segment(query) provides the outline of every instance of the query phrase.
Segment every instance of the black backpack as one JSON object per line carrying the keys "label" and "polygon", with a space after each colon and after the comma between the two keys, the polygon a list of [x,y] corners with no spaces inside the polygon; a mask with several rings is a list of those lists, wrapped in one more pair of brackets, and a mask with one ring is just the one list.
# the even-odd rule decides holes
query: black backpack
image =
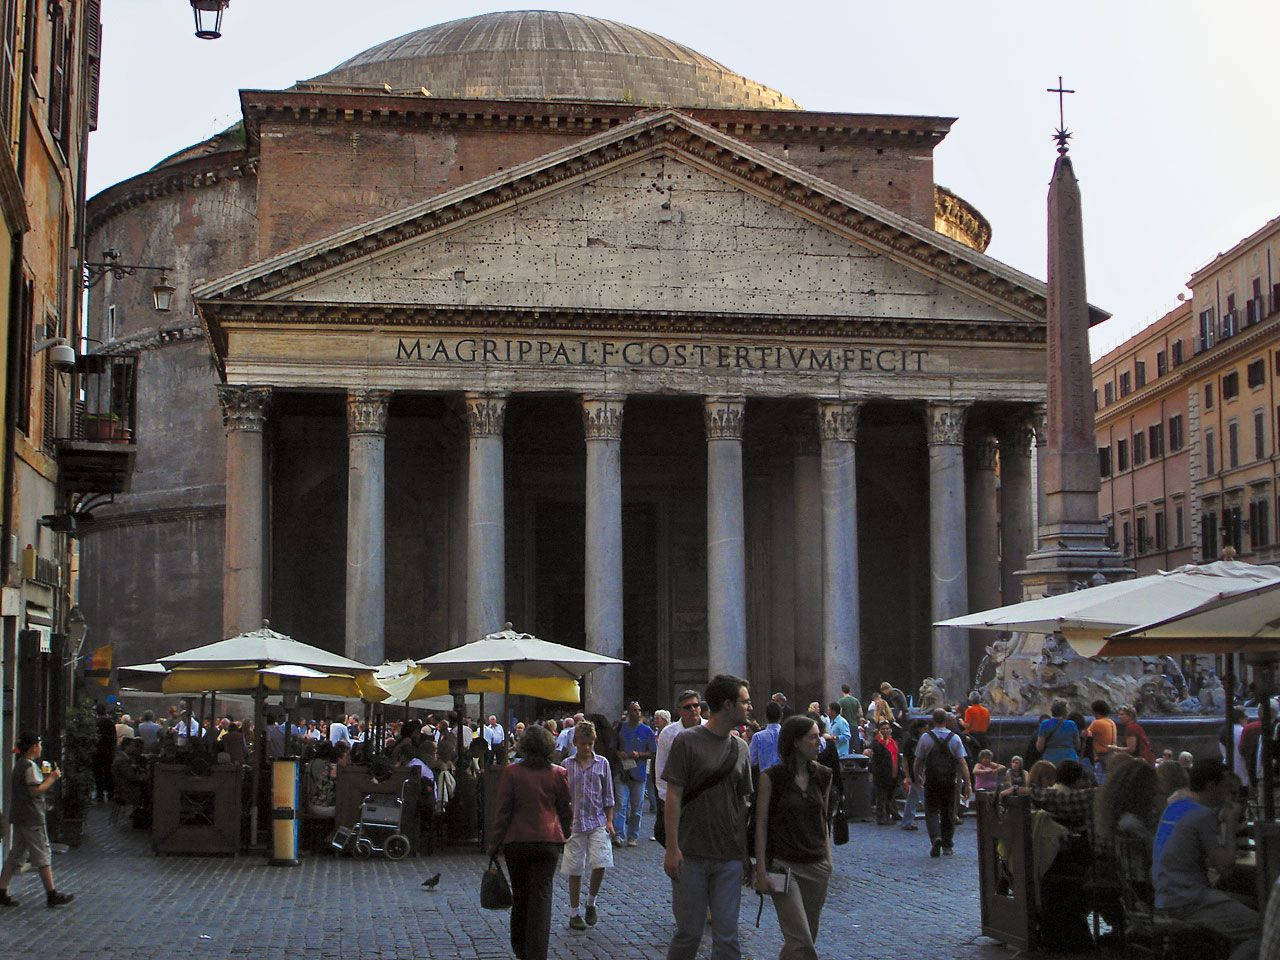
{"label": "black backpack", "polygon": [[940,738],[933,730],[926,733],[934,742],[931,748],[926,752],[923,763],[926,783],[934,785],[954,782],[957,770],[957,759],[950,749],[949,744],[955,734],[949,731],[945,738]]}

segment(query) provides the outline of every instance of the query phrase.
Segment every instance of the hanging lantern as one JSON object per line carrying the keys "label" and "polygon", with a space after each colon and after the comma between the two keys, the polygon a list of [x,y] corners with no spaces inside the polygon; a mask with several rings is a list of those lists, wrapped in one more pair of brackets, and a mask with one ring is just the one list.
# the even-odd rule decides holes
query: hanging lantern
{"label": "hanging lantern", "polygon": [[218,39],[221,35],[221,23],[225,9],[229,6],[230,0],[190,0],[195,20],[195,34],[197,38],[209,40]]}
{"label": "hanging lantern", "polygon": [[160,282],[153,286],[153,301],[154,309],[158,312],[170,312],[172,298],[175,288],[167,283],[166,277],[162,274]]}

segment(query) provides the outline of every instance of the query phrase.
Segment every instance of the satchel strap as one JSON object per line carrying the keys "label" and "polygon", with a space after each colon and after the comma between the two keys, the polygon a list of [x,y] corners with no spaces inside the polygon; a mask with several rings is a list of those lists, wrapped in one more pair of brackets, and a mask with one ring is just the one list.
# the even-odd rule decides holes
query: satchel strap
{"label": "satchel strap", "polygon": [[733,771],[737,764],[738,756],[736,745],[730,737],[726,756],[717,769],[711,776],[689,789],[681,798],[681,807],[687,806],[709,789],[723,782]]}

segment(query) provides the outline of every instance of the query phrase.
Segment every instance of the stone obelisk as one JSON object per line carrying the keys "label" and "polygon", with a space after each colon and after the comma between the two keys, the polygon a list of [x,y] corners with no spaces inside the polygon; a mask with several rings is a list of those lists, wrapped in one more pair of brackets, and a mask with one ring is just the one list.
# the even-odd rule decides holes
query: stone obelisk
{"label": "stone obelisk", "polygon": [[1086,288],[1080,189],[1068,152],[1065,126],[1057,131],[1058,153],[1048,194],[1047,396],[1047,439],[1039,469],[1041,506],[1036,547],[1021,573],[1024,600],[1061,593],[1106,580],[1123,579],[1135,573],[1124,566],[1123,555],[1106,543],[1107,533],[1098,511],[1100,476],[1093,416],[1091,369],[1088,337],[1089,313]]}

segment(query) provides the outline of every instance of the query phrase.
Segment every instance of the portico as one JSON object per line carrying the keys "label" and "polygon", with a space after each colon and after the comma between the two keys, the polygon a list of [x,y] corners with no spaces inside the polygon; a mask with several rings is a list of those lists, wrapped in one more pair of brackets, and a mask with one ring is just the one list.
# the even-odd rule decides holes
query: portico
{"label": "portico", "polygon": [[[303,621],[317,639],[341,626],[344,651],[360,660],[425,656],[511,622],[633,663],[626,675],[601,672],[588,686],[588,707],[612,715],[627,696],[655,702],[716,672],[742,673],[759,689],[786,687],[797,701],[832,699],[843,682],[865,690],[883,678],[906,685],[943,675],[953,696],[963,692],[973,669],[966,636],[931,631],[930,622],[968,611],[973,587],[998,591],[1011,522],[1030,514],[1030,449],[1018,429],[1043,399],[1043,286],[994,261],[671,112],[634,121],[458,192],[252,267],[196,291],[222,369],[229,501],[225,579],[228,624],[252,614]],[[986,503],[999,465],[1001,508],[966,509],[966,484],[981,483]],[[286,476],[303,456],[308,479]]]}

